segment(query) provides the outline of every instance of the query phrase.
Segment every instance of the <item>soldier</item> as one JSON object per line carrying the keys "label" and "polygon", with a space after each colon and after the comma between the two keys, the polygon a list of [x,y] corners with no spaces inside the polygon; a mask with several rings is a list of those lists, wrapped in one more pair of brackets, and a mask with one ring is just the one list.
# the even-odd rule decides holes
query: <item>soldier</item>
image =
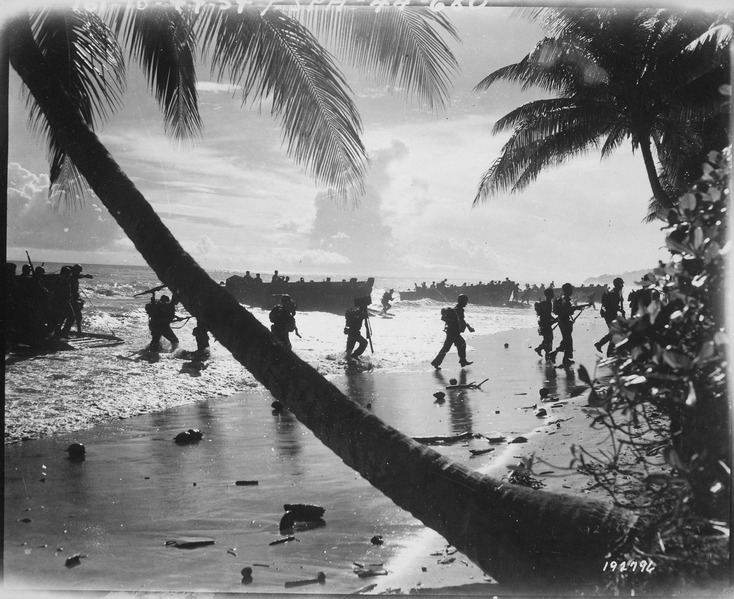
{"label": "soldier", "polygon": [[79,279],[84,278],[90,279],[94,277],[89,274],[82,274],[83,267],[79,264],[74,264],[71,268],[69,277],[71,289],[71,305],[73,316],[67,320],[62,332],[63,337],[68,335],[72,326],[75,322],[78,334],[82,334],[82,311],[85,301],[81,298],[79,284]]}
{"label": "soldier", "polygon": [[196,354],[200,356],[205,356],[209,354],[209,337],[207,329],[203,326],[201,324],[197,323],[192,332],[197,344]]}
{"label": "soldier", "polygon": [[624,301],[622,293],[624,282],[622,278],[618,277],[613,280],[613,289],[606,291],[602,296],[600,314],[604,319],[610,331],[604,337],[594,344],[597,351],[602,353],[602,348],[606,343],[610,343],[607,349],[607,356],[611,356],[614,349],[614,345],[612,341],[611,327],[613,322],[617,319],[617,315],[620,314],[625,318]]}
{"label": "soldier", "polygon": [[466,360],[466,343],[461,334],[467,329],[471,332],[475,331],[465,320],[464,309],[468,303],[468,298],[465,294],[460,294],[457,299],[457,305],[453,308],[443,308],[441,311],[441,317],[445,324],[446,337],[443,345],[438,354],[430,364],[437,370],[440,370],[440,366],[445,356],[452,346],[455,345],[459,356],[460,365],[464,367],[474,363]]}
{"label": "soldier", "polygon": [[558,325],[562,335],[562,340],[557,349],[550,353],[549,356],[554,363],[558,352],[564,352],[564,358],[562,363],[563,367],[570,367],[573,363],[573,341],[572,336],[574,319],[572,314],[576,311],[581,310],[587,305],[577,306],[572,304],[571,299],[574,289],[573,285],[569,283],[564,283],[561,288],[563,295],[554,301],[554,312],[557,316]]}
{"label": "soldier", "polygon": [[382,315],[387,315],[388,310],[392,307],[390,303],[393,299],[394,289],[389,289],[389,291],[385,291],[382,297],[381,301],[382,305],[382,309],[379,314]]}
{"label": "soldier", "polygon": [[172,301],[168,296],[162,295],[158,301],[155,297],[155,293],[153,291],[150,302],[144,307],[149,317],[149,327],[151,334],[151,342],[148,348],[153,351],[160,351],[160,337],[165,337],[171,344],[171,351],[173,351],[179,346],[179,340],[170,327],[171,323],[176,319],[175,310],[175,306],[179,301],[174,292]]}
{"label": "soldier", "polygon": [[538,331],[542,338],[542,342],[534,350],[538,355],[542,357],[542,351],[545,351],[546,360],[550,360],[550,353],[552,352],[553,336],[553,324],[557,321],[553,316],[553,305],[554,293],[553,289],[545,289],[544,292],[545,299],[535,303],[535,308],[538,319]]}
{"label": "soldier", "polygon": [[289,349],[293,348],[289,338],[289,332],[294,332],[300,337],[295,321],[296,306],[291,296],[287,294],[282,294],[280,304],[273,307],[269,314],[269,318],[271,322],[271,331],[277,342]]}
{"label": "soldier", "polygon": [[[368,317],[367,304],[358,304],[345,312],[345,325],[344,332],[347,336],[346,351],[346,357],[347,361],[352,361],[360,357],[364,352],[369,342],[362,336],[361,332],[362,324]],[[353,350],[356,344],[358,349]]]}

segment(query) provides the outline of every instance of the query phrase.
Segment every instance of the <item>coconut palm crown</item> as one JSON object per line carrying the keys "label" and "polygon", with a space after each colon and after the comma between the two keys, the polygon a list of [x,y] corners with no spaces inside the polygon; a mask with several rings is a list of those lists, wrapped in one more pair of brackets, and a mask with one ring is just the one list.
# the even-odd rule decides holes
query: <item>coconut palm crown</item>
{"label": "coconut palm crown", "polygon": [[[125,87],[125,52],[142,67],[163,114],[166,133],[177,139],[200,136],[202,124],[198,108],[195,68],[198,60],[205,60],[218,81],[227,80],[241,90],[242,103],[270,101],[272,115],[281,123],[286,151],[314,177],[317,183],[333,188],[339,198],[361,193],[367,159],[361,139],[361,122],[347,85],[334,58],[299,19],[304,13],[251,6],[235,6],[227,11],[214,4],[157,6],[138,11],[131,3],[111,4],[98,12],[52,6],[29,12],[33,34],[40,51],[60,76],[60,81],[81,111],[86,124],[95,131],[120,104]],[[308,16],[348,61],[414,94],[425,104],[439,108],[446,103],[456,61],[443,37],[456,38],[456,31],[445,17],[424,9],[383,12],[343,9],[341,17],[317,18],[315,10]],[[71,203],[83,198],[86,187],[75,166],[58,143],[32,96],[27,96],[32,124],[48,138],[52,190]],[[379,46],[381,52],[367,52],[366,46]]]}
{"label": "coconut palm crown", "polygon": [[522,84],[523,90],[534,86],[554,94],[553,98],[532,101],[511,111],[496,122],[492,132],[513,131],[500,155],[483,175],[474,201],[474,205],[501,191],[517,192],[527,187],[543,170],[595,149],[605,158],[627,140],[642,154],[654,199],[653,207],[670,208],[672,195],[691,182],[690,162],[698,165],[709,150],[725,146],[727,105],[719,89],[729,81],[729,44],[733,36],[730,16],[696,11],[617,9],[554,9],[521,10],[524,15],[539,21],[550,34],[519,62],[494,71],[475,87],[484,91],[499,79]]}

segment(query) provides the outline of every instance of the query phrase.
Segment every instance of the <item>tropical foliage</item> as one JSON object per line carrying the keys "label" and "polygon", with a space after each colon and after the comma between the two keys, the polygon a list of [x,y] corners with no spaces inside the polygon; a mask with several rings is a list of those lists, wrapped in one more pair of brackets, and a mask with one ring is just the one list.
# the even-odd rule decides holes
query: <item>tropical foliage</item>
{"label": "tropical foliage", "polygon": [[605,159],[627,139],[642,154],[653,195],[653,209],[671,207],[674,199],[701,173],[696,169],[710,149],[722,149],[728,142],[726,131],[728,109],[719,90],[729,79],[729,44],[732,38],[731,20],[728,16],[700,11],[619,8],[599,9],[554,8],[523,11],[524,15],[539,21],[550,34],[519,62],[494,71],[476,86],[483,91],[499,80],[522,84],[523,89],[534,87],[553,94],[552,98],[532,101],[511,111],[496,122],[493,132],[513,131],[501,154],[482,177],[474,204],[500,191],[516,192],[528,186],[543,170],[598,148]]}
{"label": "tropical foliage", "polygon": [[[49,6],[30,13],[33,33],[42,53],[60,75],[63,86],[78,105],[87,124],[94,130],[119,106],[125,87],[125,53],[145,71],[150,87],[162,109],[166,132],[177,139],[201,134],[195,66],[201,60],[208,61],[213,76],[241,89],[242,103],[270,101],[271,114],[281,123],[286,151],[321,184],[332,187],[340,198],[360,194],[367,161],[361,138],[361,123],[347,84],[332,55],[298,19],[306,13],[237,5],[226,11],[214,3],[178,8],[170,4],[139,10],[127,2],[94,12]],[[345,8],[335,17],[316,18],[320,11],[310,11],[309,18],[345,58],[390,84],[403,87],[429,106],[441,107],[446,103],[456,62],[443,36],[457,37],[447,18],[426,9],[402,11],[363,11]],[[84,196],[85,185],[31,97],[28,104],[34,126],[48,136],[53,190],[72,203]]]}
{"label": "tropical foliage", "polygon": [[[595,426],[609,430],[612,450],[596,454],[576,447],[578,462],[610,491],[618,504],[638,510],[655,520],[656,537],[648,540],[647,550],[660,562],[708,573],[717,562],[721,567],[721,546],[726,544],[730,521],[731,475],[730,412],[727,375],[729,344],[725,321],[726,260],[732,250],[727,227],[730,202],[731,152],[712,152],[703,167],[703,177],[669,210],[666,241],[672,260],[653,269],[654,285],[647,290],[648,296],[629,319],[619,319],[612,327],[615,355],[607,362],[614,373],[606,386],[597,384],[590,397]],[[585,369],[581,375],[591,384]]]}

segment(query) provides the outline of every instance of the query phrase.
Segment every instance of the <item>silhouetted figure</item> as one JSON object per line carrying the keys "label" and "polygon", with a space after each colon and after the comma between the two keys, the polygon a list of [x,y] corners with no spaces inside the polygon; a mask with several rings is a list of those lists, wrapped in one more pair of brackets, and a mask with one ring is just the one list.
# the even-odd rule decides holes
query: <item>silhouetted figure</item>
{"label": "silhouetted figure", "polygon": [[269,314],[269,318],[271,322],[271,331],[276,341],[289,349],[293,348],[292,347],[289,336],[290,332],[294,332],[298,335],[295,319],[296,307],[291,296],[287,294],[282,294],[280,304],[273,307]]}
{"label": "silhouetted figure", "polygon": [[640,312],[646,309],[652,300],[653,294],[652,286],[654,285],[655,281],[654,275],[647,273],[639,283],[642,287],[641,289],[633,290],[628,297],[631,317],[635,316]]}
{"label": "silhouetted figure", "polygon": [[536,303],[535,308],[538,320],[538,333],[542,338],[542,342],[533,350],[541,357],[544,350],[547,361],[552,351],[553,335],[553,324],[557,321],[553,316],[553,306],[554,292],[551,288],[544,291],[545,299]]}
{"label": "silhouetted figure", "polygon": [[444,308],[441,312],[441,317],[445,324],[446,337],[443,345],[438,354],[430,364],[437,370],[440,370],[440,366],[445,356],[453,345],[456,346],[459,357],[459,363],[463,367],[474,363],[466,360],[466,343],[461,334],[467,329],[471,332],[475,331],[465,320],[464,309],[468,303],[468,297],[462,293],[457,299],[457,305],[453,308]]}
{"label": "silhouetted figure", "polygon": [[379,314],[384,316],[392,306],[390,303],[393,299],[394,289],[389,289],[389,291],[385,291],[382,297],[381,304],[382,302],[382,308]]}
{"label": "silhouetted figure", "polygon": [[201,324],[197,324],[194,328],[192,332],[197,344],[197,348],[196,353],[200,355],[205,355],[209,353],[209,347],[210,347],[208,331]]}
{"label": "silhouetted figure", "polygon": [[613,322],[617,319],[618,314],[621,314],[623,318],[625,317],[624,302],[622,293],[624,282],[622,278],[618,277],[613,280],[613,288],[605,292],[601,298],[601,306],[600,313],[609,328],[609,332],[597,342],[594,345],[597,351],[601,352],[604,345],[608,342],[607,356],[611,356],[614,349],[614,345],[612,341],[611,327]]}
{"label": "silhouetted figure", "polygon": [[549,356],[554,363],[556,357],[559,352],[563,352],[564,356],[562,364],[565,367],[569,367],[573,362],[573,340],[572,336],[574,319],[573,315],[575,311],[583,309],[584,306],[574,306],[571,301],[571,297],[575,288],[569,283],[562,284],[562,296],[556,299],[554,305],[554,312],[557,316],[557,320],[562,339],[557,349],[550,353]]}
{"label": "silhouetted figure", "polygon": [[[346,311],[345,316],[345,325],[344,332],[347,336],[346,349],[346,359],[350,361],[360,357],[364,352],[369,342],[362,336],[361,332],[362,324],[368,316],[367,305],[359,305]],[[356,344],[358,349],[353,350]]]}
{"label": "silhouetted figure", "polygon": [[170,325],[176,318],[175,311],[175,307],[179,300],[178,300],[174,292],[172,301],[167,295],[162,295],[158,301],[155,297],[155,293],[153,291],[150,302],[144,307],[149,317],[149,327],[151,334],[151,342],[149,346],[149,350],[160,351],[160,341],[161,337],[165,337],[171,344],[171,351],[175,350],[179,345],[179,341],[177,337],[173,332]]}
{"label": "silhouetted figure", "polygon": [[59,274],[50,290],[50,314],[49,325],[52,335],[57,336],[68,336],[68,332],[65,325],[72,322],[76,318],[72,304],[73,291],[71,277],[72,279],[72,271],[70,266],[63,266],[60,270]]}
{"label": "silhouetted figure", "polygon": [[83,267],[79,264],[74,264],[71,268],[70,278],[71,292],[71,306],[73,314],[72,318],[68,319],[61,334],[67,336],[71,328],[72,324],[76,324],[78,334],[82,334],[82,320],[84,301],[80,296],[79,279],[86,278],[90,279],[94,277],[89,274],[82,274]]}

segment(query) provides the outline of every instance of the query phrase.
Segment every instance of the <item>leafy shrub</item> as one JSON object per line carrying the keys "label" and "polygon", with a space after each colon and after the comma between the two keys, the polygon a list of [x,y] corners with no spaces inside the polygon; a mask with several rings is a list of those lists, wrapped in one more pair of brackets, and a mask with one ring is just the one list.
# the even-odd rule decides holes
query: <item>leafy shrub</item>
{"label": "leafy shrub", "polygon": [[593,386],[589,401],[594,427],[604,427],[610,432],[611,450],[593,454],[579,447],[573,449],[581,470],[590,474],[611,493],[616,504],[635,509],[651,524],[645,550],[677,564],[702,561],[715,569],[727,559],[722,544],[728,533],[731,484],[730,423],[727,381],[728,338],[725,326],[726,257],[731,249],[727,228],[730,188],[731,153],[710,153],[701,178],[666,215],[666,243],[672,257],[667,264],[661,263],[650,274],[652,285],[640,291],[637,311],[628,319],[619,318],[612,326],[615,354],[604,362],[613,372],[607,382],[592,381],[584,367],[579,368],[580,377]]}

